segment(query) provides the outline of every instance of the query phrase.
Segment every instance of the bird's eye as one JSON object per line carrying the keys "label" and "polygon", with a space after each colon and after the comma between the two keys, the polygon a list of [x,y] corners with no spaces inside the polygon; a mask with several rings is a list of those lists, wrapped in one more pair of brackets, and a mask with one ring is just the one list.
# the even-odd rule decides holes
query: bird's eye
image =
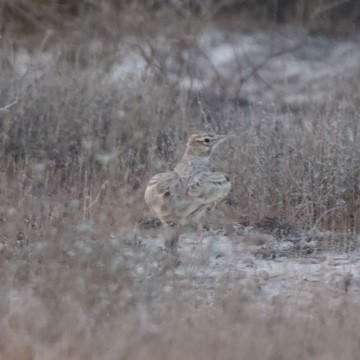
{"label": "bird's eye", "polygon": [[204,141],[204,143],[209,143],[210,141],[210,139],[209,138],[205,138]]}

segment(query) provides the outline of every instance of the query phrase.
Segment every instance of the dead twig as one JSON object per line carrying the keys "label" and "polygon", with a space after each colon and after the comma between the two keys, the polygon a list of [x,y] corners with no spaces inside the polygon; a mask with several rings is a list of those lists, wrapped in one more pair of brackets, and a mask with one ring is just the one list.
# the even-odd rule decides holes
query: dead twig
{"label": "dead twig", "polygon": [[13,106],[17,104],[19,99],[19,90],[17,90],[16,97],[14,101],[0,108],[0,112],[2,111],[6,111],[12,107]]}
{"label": "dead twig", "polygon": [[[252,65],[252,69],[247,75],[240,78],[239,92],[240,92],[245,83],[255,76],[260,80],[266,84],[266,86],[272,87],[267,81],[260,76],[259,71],[265,67],[268,63],[274,59],[284,55],[292,53],[298,50],[304,46],[306,41],[301,42],[294,45],[271,53],[261,62],[253,66],[253,62],[251,58],[244,48],[242,47],[245,56],[249,64]],[[238,62],[239,66],[240,66],[239,60]]]}

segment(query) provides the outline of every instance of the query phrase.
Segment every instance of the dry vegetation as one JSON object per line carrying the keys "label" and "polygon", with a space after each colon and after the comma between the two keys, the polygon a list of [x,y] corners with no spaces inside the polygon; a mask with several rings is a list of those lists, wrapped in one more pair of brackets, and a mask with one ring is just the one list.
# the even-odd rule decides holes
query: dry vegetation
{"label": "dry vegetation", "polygon": [[[359,351],[359,333],[360,319],[358,305],[347,300],[345,290],[335,296],[320,286],[309,303],[288,307],[284,297],[272,304],[269,312],[260,313],[248,310],[252,299],[240,286],[223,295],[223,289],[215,289],[214,302],[210,307],[200,294],[187,293],[174,274],[163,275],[147,269],[154,255],[141,251],[138,221],[149,216],[142,198],[146,180],[155,172],[166,170],[178,159],[188,134],[196,130],[210,130],[220,133],[235,132],[238,136],[215,160],[218,167],[231,175],[233,188],[229,201],[223,209],[230,223],[270,228],[270,232],[282,227],[294,232],[318,229],[344,234],[343,242],[360,232],[360,159],[359,102],[357,81],[341,90],[342,97],[330,97],[320,104],[290,108],[260,101],[250,102],[240,93],[226,93],[227,79],[216,78],[217,86],[201,91],[179,88],[175,76],[193,76],[187,60],[200,52],[193,40],[200,28],[207,26],[213,15],[203,1],[200,12],[155,9],[151,12],[140,12],[136,4],[126,8],[123,1],[116,11],[110,5],[101,7],[94,1],[85,1],[87,11],[64,0],[58,9],[52,1],[3,1],[0,6],[3,23],[0,41],[0,262],[1,294],[0,299],[1,359],[220,359],[357,359]],[[117,83],[105,80],[118,56],[118,44],[127,35],[146,40],[147,46],[133,45],[132,49],[143,57],[146,69],[138,76],[125,76]],[[158,44],[159,33],[168,41],[165,50]],[[167,55],[176,53],[176,62],[169,67]],[[18,29],[35,32],[16,37]],[[88,39],[104,41],[97,49]],[[59,22],[59,14],[66,14],[66,22]]]}

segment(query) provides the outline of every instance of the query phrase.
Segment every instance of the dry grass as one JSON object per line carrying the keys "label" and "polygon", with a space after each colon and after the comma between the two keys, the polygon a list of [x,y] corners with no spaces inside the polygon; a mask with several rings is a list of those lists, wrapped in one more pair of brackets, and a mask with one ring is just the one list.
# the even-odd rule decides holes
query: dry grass
{"label": "dry grass", "polygon": [[[87,303],[90,294],[82,292],[77,283],[76,290],[67,291],[60,286],[49,283],[44,293],[36,289],[23,288],[3,297],[1,326],[2,336],[0,350],[3,359],[96,359],[100,357],[104,359],[167,359],[171,358],[212,359],[226,358],[231,359],[275,359],[290,358],[323,359],[357,359],[359,339],[358,334],[359,327],[358,306],[350,303],[344,298],[331,305],[326,293],[321,289],[314,296],[313,302],[308,306],[300,306],[285,315],[283,311],[286,304],[280,302],[273,304],[273,312],[267,315],[251,312],[247,308],[248,302],[240,290],[229,297],[223,296],[216,309],[195,309],[193,299],[182,298],[181,293],[177,292],[176,297],[168,301],[161,299],[161,306],[167,310],[151,312],[139,303],[139,298],[120,305],[125,295],[122,291],[107,298],[114,308],[98,309],[100,291],[91,305]],[[128,291],[135,291],[129,283]],[[179,300],[187,301],[180,305]],[[89,307],[97,310],[89,311]]]}
{"label": "dry grass", "polygon": [[[112,32],[109,28],[109,21],[115,23],[125,23],[136,28],[138,24],[135,18],[146,13],[153,18],[158,18],[157,13],[164,15],[168,10],[171,17],[178,16],[182,18],[197,17],[197,21],[210,20],[214,19],[223,21],[225,26],[239,26],[240,21],[242,28],[253,28],[257,26],[268,26],[275,23],[283,23],[309,27],[311,31],[324,33],[339,34],[351,33],[359,29],[360,15],[360,7],[356,0],[337,1],[325,0],[225,0],[218,1],[212,0],[175,1],[157,0],[152,1],[140,0],[105,0],[100,2],[92,0],[80,0],[76,1],[68,0],[57,1],[53,0],[0,0],[0,17],[3,30],[26,35],[30,33],[45,33],[49,27],[60,31],[72,27],[73,21],[82,18],[82,27],[87,23],[89,32],[93,32],[95,23],[98,30],[109,37]],[[126,21],[130,16],[132,21]],[[126,31],[127,26],[121,28]]]}
{"label": "dry grass", "polygon": [[[8,104],[18,95],[18,103],[1,113],[2,140],[0,156],[4,171],[2,178],[3,204],[20,209],[25,208],[24,198],[31,202],[39,198],[69,207],[69,198],[78,200],[77,209],[84,219],[93,220],[93,214],[105,213],[109,223],[116,221],[124,205],[136,204],[137,219],[144,208],[142,199],[145,182],[154,173],[169,169],[179,158],[188,134],[195,130],[209,130],[221,133],[235,132],[238,136],[216,159],[219,168],[231,175],[234,186],[228,211],[235,221],[255,223],[264,218],[273,217],[296,228],[305,229],[321,226],[325,229],[358,232],[359,176],[360,153],[356,145],[359,141],[357,99],[349,98],[339,102],[332,101],[296,111],[280,110],[276,106],[259,103],[242,106],[230,99],[189,92],[154,83],[152,77],[133,81],[130,86],[125,85],[121,87],[105,84],[101,74],[91,74],[60,59],[37,79],[26,76],[20,82],[3,74],[1,104]],[[32,203],[26,212],[35,210]]]}
{"label": "dry grass", "polygon": [[[64,42],[59,29],[47,37],[31,38],[30,64],[23,73],[19,72],[20,44],[29,41],[24,37],[17,41],[10,32],[0,39],[0,268],[1,286],[0,309],[1,327],[0,355],[1,359],[175,359],[179,358],[236,359],[357,359],[359,326],[358,305],[350,302],[346,293],[330,294],[320,286],[309,305],[288,306],[286,299],[280,297],[266,314],[251,310],[252,298],[240,287],[224,295],[221,289],[214,289],[215,299],[213,306],[206,306],[201,292],[189,295],[172,275],[166,276],[146,269],[154,255],[132,250],[138,243],[137,221],[149,214],[142,199],[146,180],[154,173],[169,169],[178,159],[188,134],[196,130],[210,130],[220,133],[235,132],[238,139],[225,147],[215,161],[220,169],[231,176],[234,187],[224,213],[232,222],[256,225],[260,220],[271,218],[298,231],[318,228],[350,234],[359,232],[359,191],[360,139],[357,88],[345,88],[341,99],[329,98],[325,103],[294,109],[280,108],[273,104],[243,102],[243,97],[220,96],[222,91],[187,91],[179,88],[166,71],[168,53],[179,53],[174,72],[191,76],[181,49],[187,49],[195,57],[198,50],[191,39],[201,27],[193,18],[179,18],[171,25],[166,15],[161,21],[169,26],[164,36],[174,41],[165,54],[157,51],[155,38],[161,30],[147,18],[155,15],[139,14],[141,27],[134,29],[126,21],[114,28],[110,22],[98,38],[110,40],[97,52],[85,41],[94,22],[87,19],[83,32],[64,31]],[[148,52],[138,51],[144,58],[148,70],[136,78],[126,78],[116,84],[104,80],[117,57],[116,42],[123,34],[148,37]],[[225,80],[220,78],[220,88],[226,88]],[[171,286],[170,294],[163,290]]]}

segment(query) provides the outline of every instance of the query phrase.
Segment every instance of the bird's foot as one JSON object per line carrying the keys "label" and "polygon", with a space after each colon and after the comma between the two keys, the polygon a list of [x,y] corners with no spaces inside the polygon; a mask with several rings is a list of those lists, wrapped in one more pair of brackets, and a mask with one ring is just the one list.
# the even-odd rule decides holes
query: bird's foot
{"label": "bird's foot", "polygon": [[169,256],[165,259],[163,261],[161,265],[160,266],[160,273],[165,273],[169,270],[173,270],[182,264],[179,258],[179,257],[169,254]]}

